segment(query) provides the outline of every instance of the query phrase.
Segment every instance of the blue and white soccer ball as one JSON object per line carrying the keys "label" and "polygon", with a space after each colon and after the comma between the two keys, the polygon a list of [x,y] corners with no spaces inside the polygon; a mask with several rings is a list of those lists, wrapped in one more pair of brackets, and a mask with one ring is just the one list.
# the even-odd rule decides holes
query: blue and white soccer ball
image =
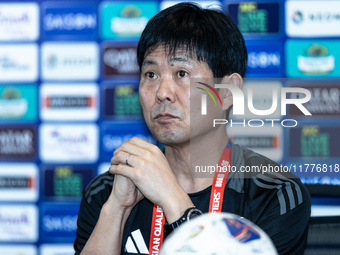
{"label": "blue and white soccer ball", "polygon": [[219,214],[205,214],[185,223],[173,232],[164,242],[160,255],[191,255],[195,254],[206,255],[256,255],[274,255],[278,254],[275,247],[267,234],[257,226],[248,220],[231,213],[221,213]]}

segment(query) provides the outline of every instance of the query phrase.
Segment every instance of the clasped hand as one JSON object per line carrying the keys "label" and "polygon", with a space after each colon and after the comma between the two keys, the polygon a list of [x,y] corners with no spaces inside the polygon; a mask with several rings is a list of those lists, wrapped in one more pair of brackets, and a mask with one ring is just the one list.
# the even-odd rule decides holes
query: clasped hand
{"label": "clasped hand", "polygon": [[178,183],[176,178],[173,173],[163,152],[156,146],[136,137],[134,137],[117,148],[115,151],[111,161],[110,173],[115,174],[115,178],[113,190],[122,204],[126,206],[133,206],[141,200],[144,196],[154,203],[162,207],[171,199],[173,199],[176,194],[181,187]]}

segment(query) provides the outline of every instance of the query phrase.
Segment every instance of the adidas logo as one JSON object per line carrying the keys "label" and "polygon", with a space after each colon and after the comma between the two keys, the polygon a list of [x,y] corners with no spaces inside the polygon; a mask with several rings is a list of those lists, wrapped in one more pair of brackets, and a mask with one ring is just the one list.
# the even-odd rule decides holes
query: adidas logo
{"label": "adidas logo", "polygon": [[129,237],[128,238],[125,246],[125,250],[127,253],[138,254],[149,254],[149,252],[142,235],[140,229],[136,229],[138,230],[133,231]]}

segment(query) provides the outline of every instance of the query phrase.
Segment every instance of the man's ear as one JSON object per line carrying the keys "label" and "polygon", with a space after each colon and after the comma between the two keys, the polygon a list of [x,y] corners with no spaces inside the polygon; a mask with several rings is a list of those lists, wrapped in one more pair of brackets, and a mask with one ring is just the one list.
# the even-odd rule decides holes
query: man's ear
{"label": "man's ear", "polygon": [[[233,98],[232,94],[230,90],[225,88],[220,88],[219,90],[219,94],[221,98],[222,102],[222,110],[224,111],[228,109],[233,105]],[[232,73],[234,74],[224,76],[222,79],[221,84],[226,84],[235,86],[242,90],[243,82],[243,80],[241,76],[237,73]]]}

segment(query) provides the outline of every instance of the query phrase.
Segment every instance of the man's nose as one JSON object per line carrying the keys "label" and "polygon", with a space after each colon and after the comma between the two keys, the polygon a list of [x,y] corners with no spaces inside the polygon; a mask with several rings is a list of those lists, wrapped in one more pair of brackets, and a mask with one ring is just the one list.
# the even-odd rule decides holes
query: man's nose
{"label": "man's nose", "polygon": [[174,80],[170,77],[163,77],[160,82],[156,95],[156,97],[157,101],[165,103],[165,102],[172,103],[175,101],[175,89],[176,85]]}

